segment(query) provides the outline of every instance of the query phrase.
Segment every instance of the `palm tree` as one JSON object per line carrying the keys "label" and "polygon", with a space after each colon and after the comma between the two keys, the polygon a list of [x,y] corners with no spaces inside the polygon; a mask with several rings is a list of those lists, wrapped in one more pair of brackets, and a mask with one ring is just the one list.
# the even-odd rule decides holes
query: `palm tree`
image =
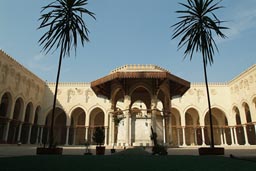
{"label": "palm tree", "polygon": [[74,48],[76,52],[78,40],[79,38],[84,47],[84,43],[89,41],[88,35],[89,31],[86,26],[82,17],[84,13],[90,16],[95,20],[95,14],[87,10],[83,6],[87,5],[87,0],[57,0],[43,7],[41,13],[44,12],[39,19],[41,23],[38,29],[48,28],[48,30],[39,40],[39,44],[43,46],[42,50],[47,52],[46,54],[54,48],[54,50],[60,49],[58,68],[54,98],[53,102],[53,106],[51,118],[51,122],[49,142],[49,148],[53,148],[53,134],[54,114],[55,110],[59,79],[61,67],[62,59],[66,56],[70,56],[70,51]]}
{"label": "palm tree", "polygon": [[216,48],[217,52],[218,49],[213,36],[214,33],[222,38],[227,38],[221,31],[223,29],[228,29],[219,25],[224,21],[219,20],[213,12],[217,10],[224,7],[219,6],[220,1],[213,4],[214,0],[187,0],[187,4],[181,3],[179,4],[186,8],[185,10],[177,11],[175,12],[183,15],[177,18],[182,20],[173,25],[174,29],[174,33],[172,36],[172,40],[182,35],[182,37],[178,45],[178,49],[182,48],[182,47],[186,46],[184,54],[184,58],[189,55],[191,60],[195,51],[201,53],[203,60],[204,75],[205,79],[207,95],[209,112],[210,121],[211,143],[211,148],[214,148],[214,142],[212,122],[212,118],[210,98],[207,78],[207,74],[206,67],[208,63],[211,65],[213,64],[213,56]]}

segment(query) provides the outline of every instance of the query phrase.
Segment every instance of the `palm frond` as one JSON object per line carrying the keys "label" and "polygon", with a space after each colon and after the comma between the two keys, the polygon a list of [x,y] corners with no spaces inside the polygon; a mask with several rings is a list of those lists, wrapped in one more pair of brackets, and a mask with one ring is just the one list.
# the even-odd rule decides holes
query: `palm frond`
{"label": "palm frond", "polygon": [[172,36],[172,40],[178,37],[182,37],[181,38],[178,44],[178,49],[186,47],[184,53],[184,58],[190,56],[191,61],[194,53],[195,52],[201,52],[203,57],[205,61],[211,65],[213,62],[213,57],[215,50],[219,51],[218,50],[216,43],[213,37],[213,33],[222,38],[226,38],[226,37],[221,30],[229,28],[220,26],[223,21],[219,20],[217,16],[213,12],[219,9],[224,7],[219,5],[220,1],[215,3],[213,0],[187,0],[187,4],[183,3],[178,3],[186,8],[183,10],[179,10],[175,12],[182,15],[177,18],[182,20],[171,26],[174,27],[174,32]]}
{"label": "palm frond", "polygon": [[54,51],[59,48],[63,52],[63,56],[70,56],[70,52],[73,47],[76,50],[78,44],[79,38],[83,47],[84,43],[89,41],[89,36],[88,38],[89,31],[82,17],[85,14],[91,16],[94,20],[96,15],[83,7],[87,4],[87,0],[57,0],[43,7],[42,8],[41,13],[43,13],[39,19],[41,23],[38,29],[49,29],[38,41],[43,50],[47,53],[52,50]]}

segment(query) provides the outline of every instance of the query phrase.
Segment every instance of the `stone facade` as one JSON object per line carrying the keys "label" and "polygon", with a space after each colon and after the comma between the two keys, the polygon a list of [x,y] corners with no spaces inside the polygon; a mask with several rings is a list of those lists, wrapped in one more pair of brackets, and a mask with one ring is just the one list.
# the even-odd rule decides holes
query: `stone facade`
{"label": "stone facade", "polygon": [[[108,97],[96,95],[94,91],[91,87],[91,83],[60,83],[58,91],[56,113],[54,121],[55,129],[54,128],[55,141],[60,144],[71,145],[83,144],[84,140],[87,139],[93,143],[91,138],[95,127],[104,127],[105,131],[105,144],[108,145],[151,145],[150,134],[150,126],[154,124],[158,137],[158,141],[173,146],[200,146],[209,145],[209,118],[207,112],[208,110],[205,83],[192,83],[188,91],[181,97],[175,96],[170,99],[170,113],[168,116],[168,122],[164,122],[163,103],[157,99],[156,104],[158,111],[156,117],[151,113],[147,112],[147,107],[142,101],[138,100],[131,104],[131,109],[138,109],[135,114],[130,116],[130,120],[124,119],[125,115],[119,115],[118,122],[114,122],[112,102]],[[32,144],[43,143],[47,143],[49,134],[48,133],[50,122],[55,83],[48,83],[39,78],[16,61],[11,57],[2,51],[0,53],[0,143],[15,143],[19,142]],[[225,83],[210,83],[209,85],[212,108],[215,144],[220,146],[233,145],[256,145],[256,65],[254,65],[230,81]],[[150,70],[160,72],[170,72],[162,68],[154,65],[126,65],[112,71],[110,74],[122,70],[131,71]],[[122,100],[117,101],[116,107],[124,112],[126,108],[126,103],[130,101],[126,97]],[[168,134],[166,134],[164,128],[168,128]],[[131,129],[127,135],[127,129]]]}

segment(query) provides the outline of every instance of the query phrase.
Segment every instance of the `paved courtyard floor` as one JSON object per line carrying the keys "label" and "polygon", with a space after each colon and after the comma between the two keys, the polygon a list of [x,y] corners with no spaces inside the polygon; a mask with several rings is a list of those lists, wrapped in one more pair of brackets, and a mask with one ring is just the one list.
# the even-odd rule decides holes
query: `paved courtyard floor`
{"label": "paved courtyard floor", "polygon": [[[190,170],[201,171],[214,171],[218,170],[233,171],[242,171],[240,170],[252,171],[256,170],[256,146],[244,147],[225,147],[225,156],[198,156],[198,147],[174,148],[168,149],[168,156],[155,156],[151,155],[151,148],[146,148],[144,151],[143,148],[134,148],[125,150],[122,148],[117,149],[117,153],[115,155],[111,155],[110,151],[111,147],[107,147],[106,151],[106,155],[99,156],[95,155],[83,155],[85,148],[82,146],[63,146],[63,155],[36,155],[36,146],[26,145],[16,146],[18,145],[0,145],[0,170],[3,171],[42,171],[55,170],[67,171],[74,170],[112,171],[118,170],[123,171],[141,171],[145,170],[150,171],[159,171],[166,170],[185,171]],[[95,154],[95,147],[91,147],[91,152]],[[231,154],[236,157],[230,157]],[[149,152],[148,154],[145,150]]]}
{"label": "paved courtyard floor", "polygon": [[[21,146],[15,145],[9,145],[3,144],[1,145],[0,146],[0,157],[24,156],[26,156],[36,155],[36,150],[37,146],[31,145],[19,145]],[[233,156],[240,157],[255,157],[256,159],[256,146],[235,146],[237,147],[226,146],[225,149],[225,156],[228,157],[232,154]],[[198,147],[182,147],[180,148],[169,148],[168,151],[168,155],[191,155],[195,156],[199,155],[198,151]],[[83,146],[63,146],[63,155],[83,155],[85,151],[85,147]],[[108,146],[110,147],[106,147],[105,155],[111,155],[110,149],[113,147]],[[95,146],[91,146],[93,147],[90,147],[92,153],[95,154]],[[122,148],[116,148],[117,153],[119,151],[125,150]],[[145,148],[146,151],[151,152],[151,148]]]}

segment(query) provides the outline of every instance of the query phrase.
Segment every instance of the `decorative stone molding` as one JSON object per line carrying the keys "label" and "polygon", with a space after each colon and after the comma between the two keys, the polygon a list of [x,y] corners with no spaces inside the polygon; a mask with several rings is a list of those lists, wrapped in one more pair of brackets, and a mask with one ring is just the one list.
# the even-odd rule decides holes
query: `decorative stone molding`
{"label": "decorative stone molding", "polygon": [[93,96],[93,93],[89,88],[85,90],[85,102],[88,103],[90,96]]}
{"label": "decorative stone molding", "polygon": [[72,96],[76,95],[75,94],[75,91],[73,89],[69,89],[67,92],[67,102],[69,103],[71,100]]}

